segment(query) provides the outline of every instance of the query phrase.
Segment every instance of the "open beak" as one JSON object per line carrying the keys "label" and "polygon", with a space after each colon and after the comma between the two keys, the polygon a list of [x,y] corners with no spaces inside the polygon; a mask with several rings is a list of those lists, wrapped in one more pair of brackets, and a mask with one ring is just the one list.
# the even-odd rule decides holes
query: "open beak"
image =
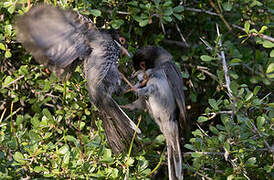
{"label": "open beak", "polygon": [[114,40],[117,45],[121,48],[122,54],[123,55],[125,55],[131,58],[131,56],[127,49],[124,47],[119,43],[115,40]]}

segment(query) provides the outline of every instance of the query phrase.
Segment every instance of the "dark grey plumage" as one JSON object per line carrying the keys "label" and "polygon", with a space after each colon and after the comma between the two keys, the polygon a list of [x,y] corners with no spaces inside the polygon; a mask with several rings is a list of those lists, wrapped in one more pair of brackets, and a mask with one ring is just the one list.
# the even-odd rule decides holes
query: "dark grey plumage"
{"label": "dark grey plumage", "polygon": [[160,47],[148,46],[137,51],[133,57],[133,63],[135,70],[143,69],[143,72],[149,77],[145,87],[138,88],[137,92],[139,99],[131,104],[124,107],[134,110],[132,109],[142,107],[142,104],[146,106],[150,114],[159,126],[166,139],[168,156],[169,179],[173,180],[182,179],[182,157],[180,145],[180,140],[182,136],[183,132],[187,130],[186,112],[182,77],[180,72],[176,66],[171,55],[167,51]]}
{"label": "dark grey plumage", "polygon": [[121,83],[121,76],[117,67],[118,57],[121,52],[121,47],[114,41],[113,36],[105,31],[99,31],[90,19],[76,12],[69,10],[65,10],[45,5],[40,5],[33,8],[27,13],[17,19],[16,23],[17,35],[18,39],[23,45],[34,57],[36,61],[50,68],[56,75],[62,79],[67,79],[70,73],[75,69],[76,65],[84,61],[84,72],[87,79],[87,85],[92,102],[97,106],[103,118],[103,124],[109,144],[115,153],[125,150],[130,141],[136,126],[113,99],[111,95],[118,90]]}

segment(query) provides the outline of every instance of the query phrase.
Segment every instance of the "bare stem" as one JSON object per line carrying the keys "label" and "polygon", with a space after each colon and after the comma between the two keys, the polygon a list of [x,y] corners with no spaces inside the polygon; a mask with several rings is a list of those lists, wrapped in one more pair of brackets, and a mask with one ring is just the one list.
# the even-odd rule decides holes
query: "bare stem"
{"label": "bare stem", "polygon": [[[234,96],[232,95],[232,91],[230,87],[230,77],[229,77],[227,65],[224,51],[222,48],[222,42],[220,38],[219,43],[219,45],[221,49],[220,55],[222,60],[222,62],[224,73],[226,84],[226,89],[227,87],[229,97],[232,99],[233,105],[233,110],[232,108],[233,114],[232,112],[231,118],[233,118],[236,108],[236,101]],[[220,37],[220,33],[218,24],[216,24],[216,28],[218,37]]]}

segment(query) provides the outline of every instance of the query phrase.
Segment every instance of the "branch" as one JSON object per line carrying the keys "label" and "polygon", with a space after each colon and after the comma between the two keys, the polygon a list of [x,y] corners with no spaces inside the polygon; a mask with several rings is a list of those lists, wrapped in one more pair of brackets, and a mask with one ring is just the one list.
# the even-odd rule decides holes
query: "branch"
{"label": "branch", "polygon": [[[265,40],[266,40],[270,41],[274,43],[274,38],[263,34],[257,34],[259,37]],[[233,27],[236,29],[238,29],[244,32],[245,32],[245,29],[235,24],[232,24],[232,28]],[[253,34],[249,34],[252,36],[252,35],[255,36]]]}
{"label": "branch", "polygon": [[[227,87],[229,97],[232,99],[233,105],[233,112],[231,116],[231,118],[233,118],[236,108],[236,102],[235,98],[232,94],[232,91],[230,87],[230,78],[228,73],[228,69],[227,67],[225,55],[224,51],[225,50],[221,50],[220,54],[221,56],[223,67],[225,77],[226,85],[226,89]],[[220,37],[219,27],[217,23],[216,25],[216,28],[218,37]],[[222,49],[222,42],[220,38],[219,43],[219,45],[221,49]]]}
{"label": "branch", "polygon": [[177,23],[174,21],[175,23],[176,28],[180,35],[183,42],[185,43],[186,47],[190,48],[189,47],[189,46],[184,37]]}
{"label": "branch", "polygon": [[19,76],[17,79],[16,79],[13,81],[9,83],[5,86],[2,87],[2,89],[3,89],[7,87],[16,82],[24,77],[24,75]]}
{"label": "branch", "polygon": [[231,26],[229,24],[225,19],[221,12],[220,11],[216,6],[212,0],[209,0],[210,5],[214,8],[217,13],[224,23],[229,30],[230,32],[232,30]]}
{"label": "branch", "polygon": [[196,12],[201,13],[205,13],[211,15],[218,16],[218,14],[213,12],[200,9],[192,8],[184,7],[184,10]]}
{"label": "branch", "polygon": [[188,48],[189,47],[187,43],[186,45],[184,42],[173,40],[164,39],[163,42],[169,44],[178,45],[176,46],[185,47],[183,48],[187,47]]}

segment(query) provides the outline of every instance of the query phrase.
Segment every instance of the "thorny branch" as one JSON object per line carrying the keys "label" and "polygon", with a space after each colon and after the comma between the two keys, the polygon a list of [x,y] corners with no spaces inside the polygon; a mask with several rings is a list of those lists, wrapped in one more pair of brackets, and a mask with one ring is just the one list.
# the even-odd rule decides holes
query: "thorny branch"
{"label": "thorny branch", "polygon": [[[229,97],[231,98],[233,103],[233,107],[232,111],[233,111],[231,116],[231,120],[233,118],[236,108],[236,102],[235,98],[232,94],[232,91],[230,87],[230,78],[228,73],[228,69],[227,67],[225,55],[224,50],[221,50],[220,54],[222,62],[224,73],[226,84],[226,89],[227,87]],[[216,28],[218,37],[220,37],[219,27],[217,23],[216,25]],[[219,43],[220,48],[222,48],[222,42],[220,38]]]}

